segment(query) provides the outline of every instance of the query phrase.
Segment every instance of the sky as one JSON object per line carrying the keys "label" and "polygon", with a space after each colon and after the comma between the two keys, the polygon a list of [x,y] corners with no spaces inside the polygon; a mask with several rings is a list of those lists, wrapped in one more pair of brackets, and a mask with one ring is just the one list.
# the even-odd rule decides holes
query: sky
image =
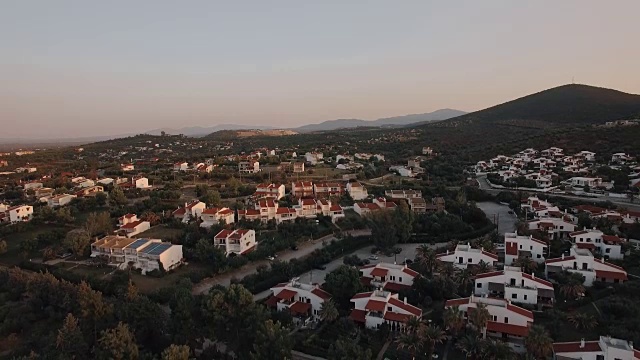
{"label": "sky", "polygon": [[428,112],[443,108],[474,111],[538,91],[573,82],[606,87],[640,95],[640,28],[637,23],[640,1],[544,0],[529,2],[506,0],[461,1],[291,0],[221,1],[171,0],[101,1],[91,0],[0,0],[0,138],[65,138],[136,133],[164,127],[211,126],[218,124],[268,125],[278,127],[291,127],[341,118],[369,119]]}

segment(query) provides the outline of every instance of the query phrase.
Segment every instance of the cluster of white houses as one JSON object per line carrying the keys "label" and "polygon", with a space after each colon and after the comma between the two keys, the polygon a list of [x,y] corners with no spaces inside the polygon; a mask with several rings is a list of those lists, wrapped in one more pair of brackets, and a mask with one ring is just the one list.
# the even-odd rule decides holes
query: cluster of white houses
{"label": "cluster of white houses", "polygon": [[110,235],[98,240],[91,244],[91,257],[102,257],[106,259],[109,264],[115,266],[120,269],[126,269],[130,266],[137,269],[140,269],[143,274],[156,270],[171,270],[179,266],[183,261],[182,245],[176,245],[157,239],[133,239],[126,237],[114,235]]}
{"label": "cluster of white houses", "polygon": [[27,205],[23,205],[9,206],[4,204],[0,204],[0,223],[8,222],[11,223],[25,222],[30,221],[33,217],[33,206]]}

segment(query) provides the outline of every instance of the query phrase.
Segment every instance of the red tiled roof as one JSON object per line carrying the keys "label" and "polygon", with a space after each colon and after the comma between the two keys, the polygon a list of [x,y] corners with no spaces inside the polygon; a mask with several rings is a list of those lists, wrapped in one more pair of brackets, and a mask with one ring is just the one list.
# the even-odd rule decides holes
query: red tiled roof
{"label": "red tiled roof", "polygon": [[507,303],[507,310],[509,310],[516,313],[529,318],[533,320],[533,313],[530,311],[520,307]]}
{"label": "red tiled roof", "polygon": [[419,275],[419,273],[415,271],[414,270],[407,267],[406,267],[402,269],[403,272],[410,276],[415,277]]}
{"label": "red tiled roof", "polygon": [[366,321],[366,311],[357,309],[353,309],[350,314],[349,318],[354,321],[362,323],[365,323]]}
{"label": "red tiled roof", "polygon": [[558,354],[562,353],[583,352],[596,352],[601,351],[600,344],[599,346],[599,341],[586,341],[583,348],[581,346],[581,342],[574,342],[554,343],[553,346],[554,353]]}
{"label": "red tiled roof", "polygon": [[602,235],[602,240],[606,243],[617,244],[622,242],[622,241],[618,236],[612,235]]}
{"label": "red tiled roof", "polygon": [[576,246],[580,249],[586,249],[591,250],[595,249],[595,244],[591,243],[577,243]]}
{"label": "red tiled roof", "polygon": [[121,226],[120,229],[133,229],[139,225],[143,222],[143,220],[139,220],[134,222],[128,223],[126,224]]}
{"label": "red tiled roof", "polygon": [[502,275],[505,273],[502,271],[492,271],[494,272],[482,273],[475,276],[476,279],[483,278],[492,277]]}
{"label": "red tiled roof", "polygon": [[383,277],[387,275],[388,273],[388,269],[377,267],[371,271],[371,275],[375,277]]}
{"label": "red tiled roof", "polygon": [[402,314],[389,311],[387,311],[384,315],[384,319],[386,320],[405,323],[413,316],[406,314]]}
{"label": "red tiled roof", "polygon": [[583,230],[579,231],[578,231],[570,233],[569,236],[575,236],[584,234],[589,233],[589,231]]}
{"label": "red tiled roof", "polygon": [[289,309],[292,313],[301,314],[307,314],[311,308],[311,304],[309,303],[305,303],[297,301],[296,300],[289,308]]}
{"label": "red tiled roof", "polygon": [[330,207],[330,211],[332,212],[341,211],[343,210],[341,206],[339,205],[333,205]]}
{"label": "red tiled roof", "polygon": [[319,297],[324,300],[327,300],[331,298],[333,296],[327,292],[319,288],[316,288],[312,290],[311,293]]}
{"label": "red tiled roof", "polygon": [[295,209],[289,208],[278,208],[276,212],[278,214],[283,214],[294,213],[296,212]]}
{"label": "red tiled roof", "polygon": [[544,262],[547,264],[566,261],[570,260],[574,260],[576,259],[575,256],[566,256],[563,258],[556,258],[548,259]]}
{"label": "red tiled roof", "polygon": [[371,311],[384,312],[386,305],[387,304],[383,301],[373,300],[369,300],[365,306],[365,309]]}
{"label": "red tiled roof", "polygon": [[373,279],[374,278],[368,277],[363,277],[365,276],[361,277],[360,278],[361,285],[362,284],[366,286],[370,286]]}
{"label": "red tiled roof", "polygon": [[272,287],[275,288],[279,288],[287,286],[289,284],[286,282],[282,282],[284,283],[280,283]]}
{"label": "red tiled roof", "polygon": [[222,238],[226,239],[233,231],[234,230],[224,229],[222,230],[213,237],[216,238]]}
{"label": "red tiled roof", "polygon": [[207,208],[202,211],[202,214],[213,215],[217,214],[219,210],[219,208]]}
{"label": "red tiled roof", "polygon": [[614,271],[599,270],[595,270],[596,276],[596,278],[602,278],[616,280],[621,280],[625,281],[628,280],[627,274],[625,273]]}
{"label": "red tiled roof", "polygon": [[247,209],[245,210],[238,210],[239,215],[252,216],[256,216],[260,215],[260,212],[258,210],[252,209]]}
{"label": "red tiled roof", "polygon": [[132,218],[136,216],[136,214],[133,214],[129,213],[127,214],[126,214],[120,217],[119,219],[123,219],[125,218],[129,219]]}
{"label": "red tiled roof", "polygon": [[412,305],[406,304],[398,299],[392,297],[392,298],[389,299],[389,303],[406,311],[411,313],[416,316],[421,316],[422,314],[422,310]]}
{"label": "red tiled roof", "polygon": [[289,300],[293,298],[297,295],[297,292],[289,289],[284,289],[275,295],[278,299]]}
{"label": "red tiled roof", "polygon": [[385,282],[385,283],[382,289],[398,293],[397,292],[411,288],[411,286],[403,284],[401,284],[390,282]]}
{"label": "red tiled roof", "polygon": [[527,326],[523,326],[511,324],[507,324],[490,321],[488,321],[486,326],[487,331],[503,333],[524,337],[528,334],[529,329]]}
{"label": "red tiled roof", "polygon": [[265,303],[268,307],[276,307],[279,300],[277,297],[273,296],[270,296]]}
{"label": "red tiled roof", "polygon": [[363,292],[365,293],[360,293],[356,294],[352,297],[352,301],[354,299],[367,298],[371,296],[372,292]]}

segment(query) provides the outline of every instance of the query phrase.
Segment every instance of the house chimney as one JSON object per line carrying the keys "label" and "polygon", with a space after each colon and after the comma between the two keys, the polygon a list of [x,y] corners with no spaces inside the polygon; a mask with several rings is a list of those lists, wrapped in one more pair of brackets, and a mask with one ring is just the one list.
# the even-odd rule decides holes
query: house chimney
{"label": "house chimney", "polygon": [[581,338],[580,345],[580,349],[584,348],[585,346],[585,339],[583,338]]}
{"label": "house chimney", "polygon": [[532,279],[535,279],[535,273],[532,272],[531,276],[532,274]]}
{"label": "house chimney", "polygon": [[404,304],[408,304],[407,301],[407,297],[404,297]]}
{"label": "house chimney", "polygon": [[565,259],[565,255],[563,252],[562,257],[563,261]]}

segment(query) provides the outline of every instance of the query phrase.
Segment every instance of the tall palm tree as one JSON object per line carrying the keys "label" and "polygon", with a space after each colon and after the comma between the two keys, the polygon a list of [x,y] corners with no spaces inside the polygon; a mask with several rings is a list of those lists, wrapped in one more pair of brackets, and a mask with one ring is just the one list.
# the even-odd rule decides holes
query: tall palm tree
{"label": "tall palm tree", "polygon": [[553,341],[549,335],[545,328],[539,325],[532,325],[529,329],[528,335],[524,339],[526,349],[538,359],[544,359],[548,357],[552,354],[553,350]]}
{"label": "tall palm tree", "polygon": [[567,320],[578,329],[590,330],[596,327],[598,323],[595,317],[591,315],[583,313],[574,313],[567,316]]}
{"label": "tall palm tree", "polygon": [[319,315],[322,320],[326,322],[331,323],[337,319],[338,319],[339,315],[339,313],[335,304],[332,300],[327,300],[322,303],[320,311],[319,310]]}
{"label": "tall palm tree", "polygon": [[437,344],[441,344],[445,341],[447,337],[445,333],[439,326],[435,325],[429,325],[421,328],[420,334],[419,334],[422,340],[426,347],[426,354],[428,359],[430,358]]}
{"label": "tall palm tree", "polygon": [[475,274],[479,274],[486,273],[490,272],[494,270],[494,267],[490,264],[482,260],[475,266]]}
{"label": "tall palm tree", "polygon": [[477,337],[472,334],[468,334],[457,340],[456,347],[465,354],[467,358],[472,359],[476,359],[481,355],[483,347],[482,341]]}
{"label": "tall palm tree", "polygon": [[418,332],[423,325],[422,321],[417,317],[410,317],[408,321],[406,323],[405,328],[406,332],[411,333],[418,333]]}
{"label": "tall palm tree", "polygon": [[500,340],[491,339],[483,340],[483,347],[482,351],[483,355],[483,359],[490,360],[510,360],[515,358],[515,353],[511,347],[507,343]]}
{"label": "tall palm tree", "polygon": [[469,286],[472,280],[473,276],[470,269],[469,271],[469,268],[458,271],[455,275],[455,280],[456,282],[459,286],[462,291],[466,294]]}
{"label": "tall palm tree", "polygon": [[438,272],[440,276],[448,278],[452,278],[455,272],[455,268],[452,263],[446,262],[439,262],[438,267]]}
{"label": "tall palm tree", "polygon": [[488,310],[486,305],[482,303],[478,303],[475,308],[471,311],[468,318],[473,327],[481,333],[483,338],[487,337],[486,336],[486,330],[487,322],[492,318]]}
{"label": "tall palm tree", "polygon": [[423,244],[417,250],[417,256],[421,264],[426,268],[429,273],[433,273],[436,268],[438,264],[437,256],[434,250],[428,247],[427,245]]}
{"label": "tall palm tree", "polygon": [[454,337],[461,331],[464,326],[464,318],[460,310],[458,305],[447,308],[444,312],[443,318],[445,325],[446,323],[446,328],[450,333]]}
{"label": "tall palm tree", "polygon": [[415,360],[415,355],[422,347],[422,340],[417,332],[413,333],[407,332],[400,335],[400,337],[396,341],[398,349],[406,349],[411,355],[413,360]]}

